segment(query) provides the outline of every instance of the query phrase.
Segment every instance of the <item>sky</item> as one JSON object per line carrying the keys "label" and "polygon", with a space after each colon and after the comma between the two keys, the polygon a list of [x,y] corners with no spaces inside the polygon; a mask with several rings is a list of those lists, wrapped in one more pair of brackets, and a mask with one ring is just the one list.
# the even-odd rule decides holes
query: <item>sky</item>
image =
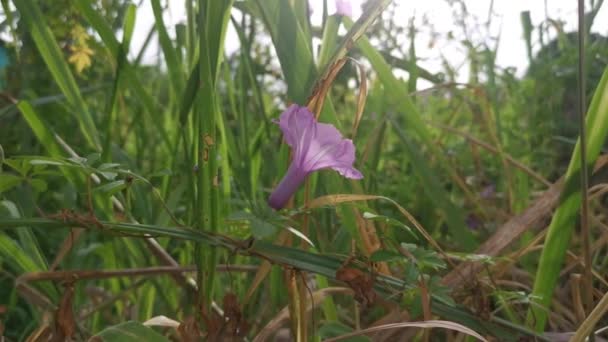
{"label": "sky", "polygon": [[[493,4],[491,25],[482,32],[473,32],[472,36],[479,41],[485,39],[493,45],[497,42],[488,40],[489,36],[499,37],[497,55],[497,66],[516,68],[517,74],[522,75],[525,71],[528,62],[520,18],[521,11],[530,11],[532,22],[535,26],[544,21],[546,16],[566,21],[566,31],[574,31],[577,26],[577,0],[466,0],[467,10],[476,17],[480,23],[486,22],[489,14],[490,4]],[[458,37],[462,37],[462,32],[454,23],[453,9],[446,0],[393,0],[397,7],[396,22],[407,24],[412,16],[419,31],[416,41],[416,50],[420,60],[419,64],[432,72],[441,71],[441,55],[447,57],[456,66],[461,66],[461,77],[466,80],[467,75],[466,56],[464,49],[458,42],[431,38],[431,27],[443,37],[451,31]],[[149,0],[145,0],[138,12],[132,51],[138,51],[141,46],[150,27],[155,23]],[[171,0],[169,9],[164,15],[165,23],[169,25],[171,31],[175,24],[185,21],[184,1]],[[608,34],[608,11],[604,5],[595,20],[592,30],[605,35]],[[313,12],[311,20],[313,25],[321,23],[323,0],[309,0]],[[233,28],[229,27],[226,39],[226,48],[230,53],[239,48],[237,36]],[[160,53],[157,42],[145,54],[144,62],[153,63]],[[350,0],[355,21],[361,14],[360,6],[363,0]],[[334,2],[328,0],[329,14],[335,13]],[[406,51],[409,43],[404,36],[400,40]],[[538,51],[538,43],[534,46]],[[422,21],[426,17],[426,22]]]}

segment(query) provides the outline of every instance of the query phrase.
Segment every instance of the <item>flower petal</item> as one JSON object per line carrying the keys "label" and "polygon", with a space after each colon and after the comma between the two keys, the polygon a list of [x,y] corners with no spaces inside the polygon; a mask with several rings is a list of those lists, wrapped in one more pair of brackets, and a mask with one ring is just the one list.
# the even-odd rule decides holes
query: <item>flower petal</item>
{"label": "flower petal", "polygon": [[279,126],[283,132],[285,141],[292,149],[293,160],[288,169],[287,173],[271,195],[268,202],[271,207],[279,209],[284,206],[309,174],[314,171],[329,168],[333,169],[345,177],[353,179],[360,179],[364,176],[352,166],[355,160],[355,147],[352,140],[343,138],[341,134],[333,125],[318,123],[313,115],[307,107],[301,107],[294,104],[284,111],[279,118]]}
{"label": "flower petal", "polygon": [[351,4],[349,0],[337,0],[335,1],[336,9],[336,14],[345,16],[352,17],[352,8]]}
{"label": "flower petal", "polygon": [[279,184],[274,190],[268,200],[269,205],[273,208],[278,210],[284,207],[288,201],[297,191],[299,187],[303,182],[308,174],[304,172],[295,164],[293,162],[288,169],[286,174],[283,178]]}
{"label": "flower petal", "polygon": [[303,155],[307,153],[309,143],[313,138],[316,121],[313,114],[309,111],[307,107],[301,107],[295,104],[294,104],[282,113],[279,119],[279,125],[283,133],[285,140],[290,147],[292,147],[294,160],[300,160]]}
{"label": "flower petal", "polygon": [[326,138],[317,140],[317,142],[325,140],[326,144],[315,146],[317,148],[310,147],[308,157],[305,164],[304,163],[303,168],[310,172],[323,169],[330,168],[340,173],[342,176],[353,179],[360,179],[364,176],[356,169],[352,166],[355,160],[355,147],[351,139],[343,139],[339,135],[339,140],[336,144],[335,140],[327,144],[330,140]]}

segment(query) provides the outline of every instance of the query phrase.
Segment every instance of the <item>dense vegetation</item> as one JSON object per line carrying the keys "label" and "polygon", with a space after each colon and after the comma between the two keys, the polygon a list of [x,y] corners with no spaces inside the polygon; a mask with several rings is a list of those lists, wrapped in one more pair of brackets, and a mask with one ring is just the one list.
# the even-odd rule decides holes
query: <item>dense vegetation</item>
{"label": "dense vegetation", "polygon": [[[0,335],[8,340],[148,340],[328,340],[340,336],[362,341],[487,339],[504,341],[569,339],[579,341],[608,323],[608,252],[606,158],[602,149],[608,128],[607,39],[590,30],[603,1],[592,1],[585,14],[587,45],[580,49],[577,32],[565,32],[558,17],[533,24],[527,12],[521,18],[530,64],[524,76],[496,64],[496,37],[473,38],[466,33],[475,25],[464,1],[445,1],[454,11],[455,27],[446,39],[467,51],[469,82],[459,82],[459,67],[446,55],[441,73],[424,69],[415,47],[421,27],[399,23],[395,5],[389,0],[366,1],[360,18],[354,22],[345,12],[330,14],[323,0],[321,26],[313,25],[307,0],[185,0],[186,21],[174,27],[164,24],[165,1],[151,0],[155,22],[141,51],[129,54],[138,8],[128,0],[3,0],[0,32],[11,39],[0,46],[0,220]],[[155,65],[141,63],[152,41],[158,41],[162,53]],[[237,31],[239,50],[227,53],[224,43],[229,24]],[[578,141],[580,108],[587,107],[585,140]],[[589,181],[584,197],[580,179]]]}

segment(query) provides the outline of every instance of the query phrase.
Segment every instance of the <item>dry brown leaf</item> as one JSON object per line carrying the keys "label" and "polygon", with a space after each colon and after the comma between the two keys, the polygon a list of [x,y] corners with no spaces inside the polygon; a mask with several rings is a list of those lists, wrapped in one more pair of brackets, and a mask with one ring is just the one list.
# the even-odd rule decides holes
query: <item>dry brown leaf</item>
{"label": "dry brown leaf", "polygon": [[345,283],[353,290],[355,299],[365,308],[374,303],[376,299],[376,294],[373,289],[374,279],[368,274],[358,269],[349,267],[346,265],[336,271],[336,279]]}

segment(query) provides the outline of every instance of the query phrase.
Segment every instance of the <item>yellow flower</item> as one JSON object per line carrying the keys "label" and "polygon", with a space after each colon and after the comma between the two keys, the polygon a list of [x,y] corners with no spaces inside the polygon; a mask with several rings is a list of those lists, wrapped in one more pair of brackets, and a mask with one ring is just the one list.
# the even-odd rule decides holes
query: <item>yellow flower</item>
{"label": "yellow flower", "polygon": [[95,53],[91,49],[85,46],[86,47],[71,47],[72,53],[68,60],[71,63],[75,66],[76,70],[79,74],[85,69],[91,65],[91,56]]}

